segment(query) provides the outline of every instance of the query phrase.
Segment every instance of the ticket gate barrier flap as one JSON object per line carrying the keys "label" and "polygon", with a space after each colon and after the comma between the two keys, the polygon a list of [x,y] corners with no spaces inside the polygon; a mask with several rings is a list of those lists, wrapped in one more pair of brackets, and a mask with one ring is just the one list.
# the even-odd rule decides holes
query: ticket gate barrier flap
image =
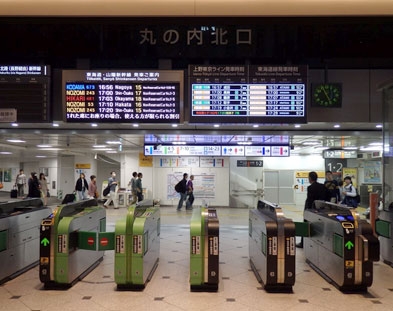
{"label": "ticket gate barrier flap", "polygon": [[39,228],[41,220],[51,214],[51,209],[47,207],[42,207],[42,199],[28,199],[23,201],[7,202],[0,204],[0,260],[2,268],[0,270],[0,284],[12,279],[35,266],[39,263],[39,257],[40,232]]}
{"label": "ticket gate barrier flap", "polygon": [[310,235],[310,224],[306,222],[294,222],[295,228],[295,235],[301,237],[309,237]]}
{"label": "ticket gate barrier flap", "polygon": [[388,239],[391,239],[391,222],[379,219],[377,219],[376,222],[376,232],[378,235]]}
{"label": "ticket gate barrier flap", "polygon": [[392,204],[389,205],[389,210],[383,210],[379,212],[379,219],[376,220],[376,232],[379,236],[381,257],[384,263],[393,267],[393,231],[392,223],[393,221],[393,213],[391,209]]}

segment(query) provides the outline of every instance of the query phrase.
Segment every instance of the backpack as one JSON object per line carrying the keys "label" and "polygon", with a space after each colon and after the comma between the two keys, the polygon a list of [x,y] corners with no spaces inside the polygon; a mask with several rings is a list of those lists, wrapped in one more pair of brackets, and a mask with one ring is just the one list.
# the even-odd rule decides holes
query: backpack
{"label": "backpack", "polygon": [[177,193],[179,193],[183,191],[183,186],[182,184],[183,180],[180,180],[175,186],[174,188]]}

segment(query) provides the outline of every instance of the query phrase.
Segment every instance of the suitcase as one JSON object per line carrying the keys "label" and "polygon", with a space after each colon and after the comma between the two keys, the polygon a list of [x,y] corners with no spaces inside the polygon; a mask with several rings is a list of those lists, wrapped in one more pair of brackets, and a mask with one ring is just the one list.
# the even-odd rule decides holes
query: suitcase
{"label": "suitcase", "polygon": [[18,193],[17,188],[16,190],[15,188],[11,190],[10,195],[11,198],[17,198]]}
{"label": "suitcase", "polygon": [[74,193],[70,194],[66,194],[62,202],[62,204],[66,204],[71,203],[75,201],[75,197],[76,198]]}

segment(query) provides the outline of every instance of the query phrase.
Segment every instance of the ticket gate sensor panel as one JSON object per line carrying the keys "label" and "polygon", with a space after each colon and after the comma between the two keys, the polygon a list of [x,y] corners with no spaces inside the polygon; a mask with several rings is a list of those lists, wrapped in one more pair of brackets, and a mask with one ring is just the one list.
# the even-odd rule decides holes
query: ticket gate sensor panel
{"label": "ticket gate sensor panel", "polygon": [[264,289],[269,292],[292,292],[292,287],[295,282],[295,277],[296,273],[295,268],[295,253],[295,224],[289,219],[284,217],[282,210],[278,205],[263,200],[259,200],[257,209],[249,211],[249,248],[250,264],[258,281],[264,285]]}
{"label": "ticket gate sensor panel", "polygon": [[160,246],[160,208],[154,206],[151,200],[144,200],[142,203],[129,207],[125,218],[118,221],[115,228],[115,280],[118,290],[143,290],[152,277],[158,265]]}
{"label": "ticket gate sensor panel", "polygon": [[58,206],[50,217],[44,219],[41,224],[40,240],[45,242],[40,244],[40,279],[46,289],[67,288],[80,280],[101,262],[104,252],[98,249],[93,251],[80,248],[79,245],[83,243],[79,239],[78,231],[89,232],[96,238],[99,233],[104,229],[106,214],[105,209],[97,206],[97,201],[93,199]]}
{"label": "ticket gate sensor panel", "polygon": [[310,237],[304,239],[304,249],[306,260],[315,270],[334,284],[339,289],[344,292],[361,291],[367,291],[367,287],[372,286],[373,276],[373,262],[378,261],[380,256],[378,239],[373,233],[371,225],[365,220],[361,220],[355,210],[342,205],[321,201],[314,201],[315,208],[304,211],[304,218],[310,225]]}
{"label": "ticket gate sensor panel", "polygon": [[0,284],[1,284],[21,274],[39,263],[39,257],[40,233],[39,229],[42,219],[48,217],[52,212],[50,208],[44,207],[41,199],[36,198],[19,201],[0,203],[0,261],[1,265],[0,274]]}
{"label": "ticket gate sensor panel", "polygon": [[218,290],[219,276],[219,223],[216,210],[212,208],[203,207],[194,209],[191,221],[190,234],[190,287],[191,291],[210,291],[214,292]]}

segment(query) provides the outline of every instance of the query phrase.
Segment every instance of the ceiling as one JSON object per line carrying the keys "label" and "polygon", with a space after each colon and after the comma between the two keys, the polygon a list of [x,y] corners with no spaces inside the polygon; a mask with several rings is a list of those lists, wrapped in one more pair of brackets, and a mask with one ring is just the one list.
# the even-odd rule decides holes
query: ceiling
{"label": "ceiling", "polygon": [[[17,157],[22,161],[31,161],[35,158],[48,158],[69,155],[93,156],[97,154],[104,155],[110,158],[117,158],[119,154],[142,152],[145,141],[145,135],[153,135],[159,143],[169,144],[173,141],[185,141],[189,144],[224,144],[239,140],[248,140],[257,145],[262,135],[288,135],[289,142],[292,147],[291,155],[321,154],[323,149],[357,148],[358,152],[365,152],[364,147],[370,148],[369,152],[378,150],[382,141],[382,130],[376,127],[377,123],[342,123],[338,124],[326,123],[314,123],[302,124],[299,128],[292,124],[262,124],[257,127],[251,125],[227,124],[216,127],[212,124],[183,124],[173,127],[167,124],[134,126],[129,124],[72,124],[60,122],[54,124],[20,124],[16,126],[5,124],[0,124],[0,158],[13,158]],[[11,140],[20,140],[23,142],[15,142]],[[115,145],[109,142],[118,142]]]}

